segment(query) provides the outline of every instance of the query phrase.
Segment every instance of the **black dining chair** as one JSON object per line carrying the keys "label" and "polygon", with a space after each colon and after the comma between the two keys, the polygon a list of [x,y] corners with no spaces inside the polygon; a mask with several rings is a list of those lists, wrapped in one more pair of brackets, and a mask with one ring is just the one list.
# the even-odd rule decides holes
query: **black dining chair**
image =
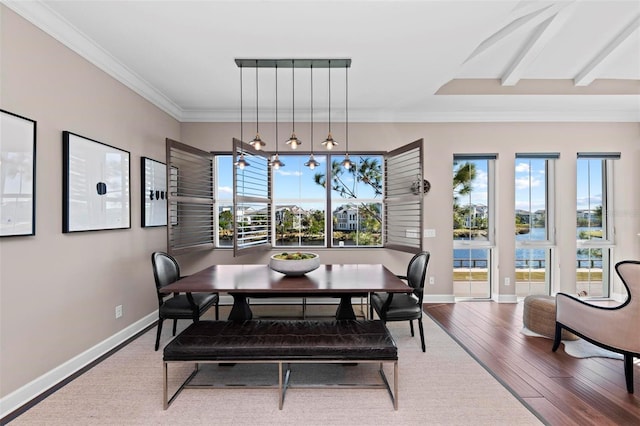
{"label": "black dining chair", "polygon": [[155,345],[155,350],[158,351],[163,321],[166,319],[173,319],[173,334],[175,337],[178,319],[191,319],[196,323],[199,319],[210,307],[215,305],[215,319],[218,320],[219,316],[219,297],[217,293],[196,293],[192,294],[193,303],[190,302],[187,294],[180,294],[176,293],[170,294],[160,293],[161,288],[177,281],[182,278],[178,263],[173,257],[166,253],[162,252],[154,252],[151,257],[159,306],[159,315],[156,340]]}
{"label": "black dining chair", "polygon": [[382,321],[409,321],[410,325],[411,336],[414,336],[413,320],[417,320],[419,327],[422,351],[426,352],[423,326],[422,321],[423,309],[422,305],[423,301],[424,285],[428,265],[430,257],[430,253],[426,251],[422,251],[414,256],[409,262],[406,275],[398,275],[399,278],[406,280],[409,286],[413,288],[412,293],[402,293],[398,294],[386,293],[372,293],[370,301],[370,315],[372,318],[374,309]]}

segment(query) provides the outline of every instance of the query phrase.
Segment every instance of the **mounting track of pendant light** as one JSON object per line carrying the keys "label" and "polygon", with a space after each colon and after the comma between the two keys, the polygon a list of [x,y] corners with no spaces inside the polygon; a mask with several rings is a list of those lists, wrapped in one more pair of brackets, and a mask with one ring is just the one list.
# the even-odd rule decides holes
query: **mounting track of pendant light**
{"label": "mounting track of pendant light", "polygon": [[[295,69],[310,69],[311,77],[311,154],[309,160],[305,165],[313,168],[320,164],[314,159],[313,152],[313,68],[328,68],[329,98],[329,115],[328,120],[329,128],[328,137],[322,144],[329,150],[335,147],[337,143],[333,138],[331,131],[331,68],[345,68],[345,72],[351,65],[351,59],[345,58],[333,58],[331,59],[235,59],[235,63],[241,69],[241,141],[242,139],[242,68],[256,68],[256,136],[250,143],[256,150],[260,150],[266,145],[262,140],[259,133],[259,91],[258,68],[276,68],[276,87],[277,85],[277,68],[292,68],[292,135],[286,143],[294,150],[302,143],[297,137],[295,131]],[[342,163],[344,167],[348,168],[352,166],[348,151],[348,110],[345,115],[346,119],[345,130],[346,152],[344,161]],[[244,155],[241,151],[240,158],[237,163],[238,167],[249,166],[244,159]],[[276,140],[276,153],[273,159],[278,161],[278,149]],[[276,138],[277,136],[277,98],[276,100]],[[348,109],[348,93],[345,97],[345,104]],[[276,99],[277,97],[277,86],[276,88]],[[347,86],[345,92],[349,91]]]}

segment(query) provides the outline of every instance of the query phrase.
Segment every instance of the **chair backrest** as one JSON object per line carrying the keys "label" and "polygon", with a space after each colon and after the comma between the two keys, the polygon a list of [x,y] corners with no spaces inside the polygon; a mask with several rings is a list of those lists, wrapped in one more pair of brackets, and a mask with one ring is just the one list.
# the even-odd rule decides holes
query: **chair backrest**
{"label": "chair backrest", "polygon": [[638,308],[634,308],[630,310],[635,316],[636,324],[640,324],[640,307],[637,306],[640,304],[640,261],[628,260],[618,262],[615,266],[615,269],[627,291],[628,297],[624,305],[634,305]]}
{"label": "chair backrest", "polygon": [[178,263],[173,257],[166,253],[162,252],[154,252],[151,257],[156,287],[158,289],[177,281],[180,277],[180,271]]}
{"label": "chair backrest", "polygon": [[415,255],[408,264],[407,273],[407,279],[408,285],[414,288],[414,294],[420,299],[420,303],[422,302],[423,292],[427,269],[430,257],[430,253],[427,251],[421,251]]}

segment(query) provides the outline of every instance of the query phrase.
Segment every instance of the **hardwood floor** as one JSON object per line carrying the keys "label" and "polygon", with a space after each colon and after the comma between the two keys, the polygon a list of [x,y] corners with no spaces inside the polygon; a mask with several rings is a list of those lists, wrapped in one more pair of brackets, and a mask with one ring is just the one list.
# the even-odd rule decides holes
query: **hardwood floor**
{"label": "hardwood floor", "polygon": [[521,333],[523,306],[522,302],[515,304],[470,301],[451,304],[424,304],[425,312],[433,319],[508,388],[527,405],[546,423],[552,425],[640,425],[640,364],[636,362],[634,374],[635,394],[629,394],[626,390],[622,361],[605,358],[594,358],[578,359],[565,354],[562,344],[556,353],[551,351],[552,339],[525,336]]}

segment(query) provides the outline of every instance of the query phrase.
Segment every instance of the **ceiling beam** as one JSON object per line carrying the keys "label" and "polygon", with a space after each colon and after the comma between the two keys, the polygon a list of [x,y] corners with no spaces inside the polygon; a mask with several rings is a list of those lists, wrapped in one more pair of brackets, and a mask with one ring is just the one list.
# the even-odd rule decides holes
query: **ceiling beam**
{"label": "ceiling beam", "polygon": [[515,60],[511,63],[502,77],[501,84],[504,86],[511,86],[516,85],[521,78],[528,67],[535,59],[551,40],[556,35],[572,14],[575,9],[576,2],[573,2],[554,14],[538,25],[538,26],[523,48],[519,52]]}
{"label": "ceiling beam", "polygon": [[585,86],[591,84],[597,77],[600,71],[607,63],[611,58],[613,53],[623,45],[625,41],[631,38],[631,35],[635,33],[640,27],[640,15],[637,15],[627,27],[626,27],[609,43],[588,63],[588,65],[579,72],[574,79],[574,84],[577,86]]}
{"label": "ceiling beam", "polygon": [[[512,34],[520,30],[525,30],[536,26],[547,19],[551,16],[556,14],[560,7],[556,4],[548,5],[543,7],[533,4],[524,9],[517,11],[517,14],[512,14],[509,18],[509,23],[505,25],[481,42],[471,54],[467,58],[464,62],[465,63],[473,59],[508,37]],[[538,8],[531,11],[532,6],[536,6]]]}

